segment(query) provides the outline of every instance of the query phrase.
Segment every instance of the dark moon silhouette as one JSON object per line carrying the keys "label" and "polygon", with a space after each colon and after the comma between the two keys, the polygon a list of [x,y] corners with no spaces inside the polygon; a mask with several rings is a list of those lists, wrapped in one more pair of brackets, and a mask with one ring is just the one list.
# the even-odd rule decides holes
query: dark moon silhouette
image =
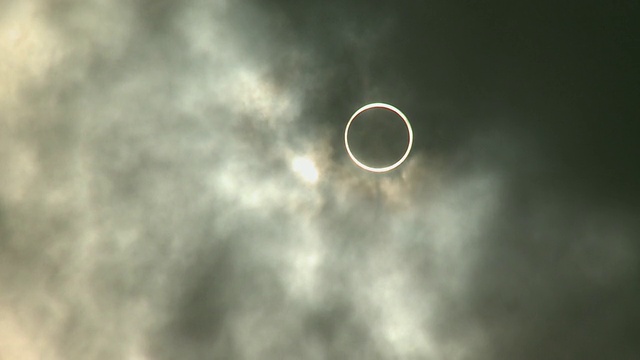
{"label": "dark moon silhouette", "polygon": [[349,146],[354,157],[368,166],[376,168],[386,167],[392,165],[402,158],[406,151],[409,144],[409,133],[406,125],[401,117],[391,110],[384,108],[371,108],[361,113],[353,120],[349,129],[348,136]]}

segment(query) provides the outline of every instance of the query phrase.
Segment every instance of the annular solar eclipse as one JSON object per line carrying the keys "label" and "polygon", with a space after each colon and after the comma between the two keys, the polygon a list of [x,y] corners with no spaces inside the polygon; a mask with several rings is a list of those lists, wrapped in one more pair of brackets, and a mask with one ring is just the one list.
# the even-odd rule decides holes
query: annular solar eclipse
{"label": "annular solar eclipse", "polygon": [[[405,161],[409,155],[412,147],[413,139],[413,132],[409,121],[405,114],[397,108],[391,105],[384,103],[372,103],[362,107],[355,112],[351,117],[345,128],[344,138],[346,150],[350,158],[356,165],[365,170],[372,172],[381,173],[390,171],[395,169]],[[404,121],[408,134],[408,142],[406,150],[399,160],[394,163],[387,166],[381,166],[375,167],[364,163],[357,158],[353,153],[349,143],[349,132],[353,121],[365,112],[374,109],[381,109],[393,112]]]}

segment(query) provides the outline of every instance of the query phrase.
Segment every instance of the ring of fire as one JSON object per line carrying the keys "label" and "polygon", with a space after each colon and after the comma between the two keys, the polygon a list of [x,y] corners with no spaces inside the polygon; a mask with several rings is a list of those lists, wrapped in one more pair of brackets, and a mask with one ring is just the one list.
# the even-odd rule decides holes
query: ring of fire
{"label": "ring of fire", "polygon": [[[346,150],[349,156],[354,163],[361,168],[368,171],[379,173],[391,171],[401,165],[407,158],[411,150],[413,142],[413,132],[408,119],[399,109],[391,105],[383,103],[371,103],[360,108],[352,115],[346,126],[344,137]],[[350,127],[354,119],[364,112],[375,108],[382,108],[393,112],[403,120],[407,128],[409,137],[407,149],[402,157],[398,161],[391,165],[383,167],[374,167],[366,165],[357,159],[353,154],[349,146],[348,135]]]}

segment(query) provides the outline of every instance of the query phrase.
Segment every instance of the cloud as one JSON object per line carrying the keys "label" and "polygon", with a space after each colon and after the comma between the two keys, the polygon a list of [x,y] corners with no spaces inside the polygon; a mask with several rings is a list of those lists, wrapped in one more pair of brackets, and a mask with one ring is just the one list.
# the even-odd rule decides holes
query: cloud
{"label": "cloud", "polygon": [[[632,324],[625,311],[633,302],[638,264],[635,219],[628,211],[555,191],[551,180],[536,183],[548,168],[543,152],[528,135],[506,127],[474,132],[465,127],[450,144],[424,140],[436,135],[417,95],[407,95],[414,82],[397,84],[374,77],[369,66],[386,58],[380,48],[403,24],[380,9],[361,21],[352,7],[274,6],[223,1],[145,2],[68,0],[55,2],[33,1],[10,4],[0,22],[0,292],[0,357],[64,359],[276,359],[287,358],[322,359],[460,359],[531,358],[588,355],[596,347],[621,349],[618,358],[631,358],[632,343],[621,335]],[[416,148],[405,164],[392,174],[369,174],[350,164],[341,144],[343,126],[362,100],[386,94],[399,101],[416,126]],[[374,34],[359,38],[377,20],[382,24]],[[335,23],[301,21],[315,16]],[[426,90],[426,103],[438,103]]]}

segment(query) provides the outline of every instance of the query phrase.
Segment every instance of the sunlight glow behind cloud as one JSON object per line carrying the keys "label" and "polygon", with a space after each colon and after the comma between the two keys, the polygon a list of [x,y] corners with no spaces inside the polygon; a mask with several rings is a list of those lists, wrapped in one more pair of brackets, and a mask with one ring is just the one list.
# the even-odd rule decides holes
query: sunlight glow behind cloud
{"label": "sunlight glow behind cloud", "polygon": [[310,184],[314,184],[318,181],[319,173],[314,162],[310,158],[301,156],[296,156],[292,162],[292,168],[295,173],[302,179],[306,182]]}

